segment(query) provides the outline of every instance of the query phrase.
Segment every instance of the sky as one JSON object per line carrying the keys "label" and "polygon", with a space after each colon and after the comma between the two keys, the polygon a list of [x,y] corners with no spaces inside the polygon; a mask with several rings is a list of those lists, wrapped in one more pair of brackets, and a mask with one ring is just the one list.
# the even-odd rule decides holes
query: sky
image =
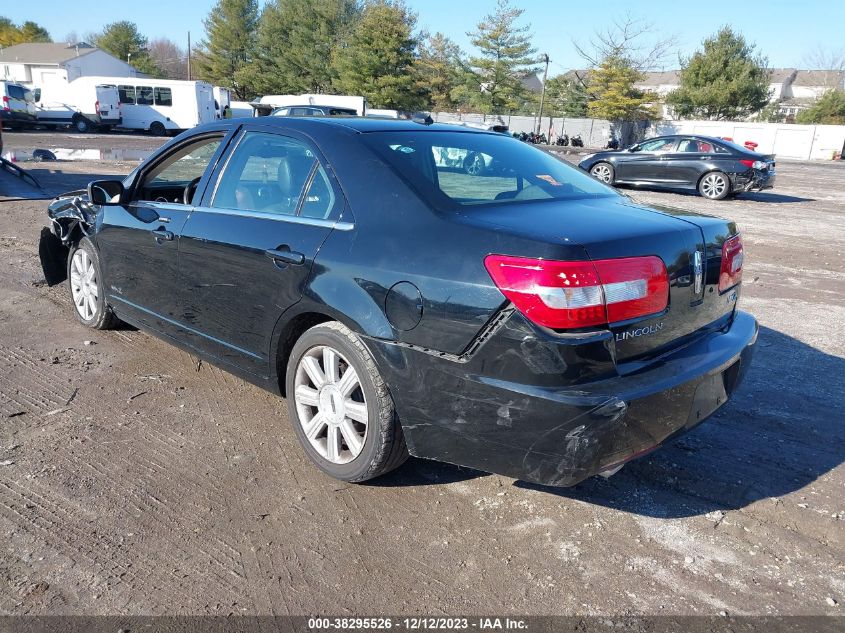
{"label": "sky", "polygon": [[[841,0],[776,0],[744,2],[733,0],[627,0],[605,0],[601,2],[558,0],[512,0],[513,5],[523,9],[522,23],[530,26],[537,52],[550,55],[549,76],[584,66],[573,45],[573,40],[587,42],[591,35],[627,13],[652,25],[659,37],[676,36],[680,54],[689,55],[700,46],[702,40],[726,23],[743,33],[768,58],[770,67],[807,67],[808,56],[820,46],[830,51],[844,49],[845,2]],[[17,23],[32,19],[47,28],[53,38],[60,41],[73,30],[81,37],[113,21],[130,20],[150,39],[165,36],[186,46],[188,30],[194,43],[204,38],[203,19],[214,4],[214,0],[145,0],[141,2],[104,2],[100,0],[40,0],[36,2],[5,2],[0,14]],[[495,0],[405,0],[418,15],[418,27],[442,32],[454,40],[466,51],[472,49],[467,32],[472,30],[480,19],[495,8]],[[669,57],[665,69],[678,67],[677,58]]]}

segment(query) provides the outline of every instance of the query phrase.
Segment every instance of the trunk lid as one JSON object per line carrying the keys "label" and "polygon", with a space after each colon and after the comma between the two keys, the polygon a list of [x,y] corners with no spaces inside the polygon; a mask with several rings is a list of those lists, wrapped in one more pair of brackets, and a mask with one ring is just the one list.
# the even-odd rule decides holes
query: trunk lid
{"label": "trunk lid", "polygon": [[[669,303],[667,310],[660,314],[609,325],[614,337],[617,363],[650,358],[682,343],[699,332],[722,327],[732,314],[737,299],[737,288],[719,295],[718,286],[722,242],[736,232],[735,224],[726,220],[663,207],[641,207],[624,198],[611,197],[555,203],[518,204],[474,210],[461,219],[473,223],[496,227],[517,235],[560,244],[571,253],[571,247],[580,245],[591,260],[656,255],[666,264],[670,282]],[[502,253],[530,257],[533,253]]]}

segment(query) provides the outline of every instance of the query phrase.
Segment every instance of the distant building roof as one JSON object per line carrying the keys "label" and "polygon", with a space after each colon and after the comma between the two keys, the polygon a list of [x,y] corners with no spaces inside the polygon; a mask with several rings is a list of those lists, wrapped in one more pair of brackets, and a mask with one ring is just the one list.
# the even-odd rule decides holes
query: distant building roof
{"label": "distant building roof", "polygon": [[831,70],[798,70],[792,86],[811,87],[824,87],[831,88],[842,87],[845,80],[845,71]]}
{"label": "distant building roof", "polygon": [[639,86],[655,87],[663,85],[680,85],[680,71],[676,70],[671,70],[669,71],[647,72],[646,71],[644,79],[635,84]]}
{"label": "distant building roof", "polygon": [[541,80],[534,73],[523,76],[521,79],[521,82],[524,88],[532,92],[541,93],[543,85]]}
{"label": "distant building roof", "polygon": [[794,76],[797,71],[795,68],[773,68],[769,69],[769,84],[779,84],[788,83]]}
{"label": "distant building roof", "polygon": [[11,46],[0,50],[0,62],[28,64],[59,64],[90,53],[98,49],[85,42],[80,42],[75,44],[59,43],[27,43]]}

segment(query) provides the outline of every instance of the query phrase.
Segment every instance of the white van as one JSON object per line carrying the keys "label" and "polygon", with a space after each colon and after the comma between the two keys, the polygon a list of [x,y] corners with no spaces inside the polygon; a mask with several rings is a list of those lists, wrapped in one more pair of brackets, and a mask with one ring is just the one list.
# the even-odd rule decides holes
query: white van
{"label": "white van", "polygon": [[147,131],[158,136],[189,129],[203,123],[213,122],[216,118],[212,85],[201,81],[190,81],[117,77],[94,77],[89,78],[100,84],[112,84],[117,86],[122,120],[120,128]]}
{"label": "white van", "polygon": [[5,81],[0,81],[0,125],[18,129],[28,127],[35,123],[36,117],[35,96],[29,88],[20,83]]}
{"label": "white van", "polygon": [[225,110],[228,106],[231,110],[231,92],[228,88],[215,86],[213,88],[213,94],[215,110],[217,118],[225,118]]}
{"label": "white van", "polygon": [[110,128],[121,124],[121,114],[117,87],[113,84],[101,84],[89,77],[82,77],[70,82],[50,82],[34,90],[37,103],[36,115],[38,123],[50,127],[62,125],[71,125],[79,132],[84,133],[94,129]]}

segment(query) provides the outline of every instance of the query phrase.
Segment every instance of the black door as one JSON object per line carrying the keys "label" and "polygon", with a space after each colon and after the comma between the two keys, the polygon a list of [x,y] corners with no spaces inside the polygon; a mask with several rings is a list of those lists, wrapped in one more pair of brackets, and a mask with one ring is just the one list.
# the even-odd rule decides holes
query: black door
{"label": "black door", "polygon": [[627,154],[621,155],[616,167],[616,179],[634,182],[662,182],[665,178],[665,156],[673,150],[676,144],[676,139],[657,138],[642,143],[629,150]]}
{"label": "black door", "polygon": [[191,328],[187,332],[191,345],[219,359],[260,376],[268,376],[270,342],[275,325],[282,313],[300,299],[318,249],[333,228],[343,204],[340,191],[321,164],[315,147],[306,140],[268,130],[255,129],[242,133],[224,166],[217,170],[199,206],[192,213],[182,232],[179,261],[183,301],[180,321]]}
{"label": "black door", "polygon": [[700,175],[709,169],[709,164],[714,155],[714,149],[711,143],[692,138],[681,138],[676,149],[665,156],[665,177],[668,184],[676,184],[680,186],[696,186]]}
{"label": "black door", "polygon": [[103,224],[95,239],[100,252],[108,302],[120,313],[128,315],[129,319],[168,334],[174,334],[174,322],[178,315],[178,294],[179,288],[177,259],[179,235],[193,207],[185,203],[186,189],[189,198],[209,167],[221,152],[224,135],[222,131],[199,137],[174,147],[140,172],[129,190],[124,204],[104,207]]}

